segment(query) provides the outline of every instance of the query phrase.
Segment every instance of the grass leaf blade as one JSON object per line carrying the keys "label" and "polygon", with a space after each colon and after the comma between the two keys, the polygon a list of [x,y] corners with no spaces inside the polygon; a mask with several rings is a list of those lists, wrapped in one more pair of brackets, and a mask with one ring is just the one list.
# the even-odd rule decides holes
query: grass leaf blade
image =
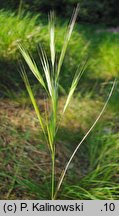
{"label": "grass leaf blade", "polygon": [[41,48],[41,55],[42,53],[41,60],[42,65],[45,75],[45,76],[47,83],[49,93],[52,98],[52,85],[50,73],[50,70],[48,61],[47,56],[44,50]]}
{"label": "grass leaf blade", "polygon": [[32,103],[35,111],[40,124],[43,132],[45,135],[45,131],[42,119],[41,114],[39,110],[38,106],[34,97],[30,84],[26,73],[23,68],[22,69],[21,74],[22,72],[21,76],[22,74],[22,78],[25,84],[26,88],[28,92]]}
{"label": "grass leaf blade", "polygon": [[77,15],[78,17],[79,7],[79,3],[74,11],[72,18],[69,25],[67,33],[65,39],[62,49],[58,64],[56,78],[56,82],[59,77],[60,72],[62,65],[65,55],[69,41],[72,34],[73,29],[76,21]]}
{"label": "grass leaf blade", "polygon": [[32,72],[43,87],[46,89],[46,87],[43,79],[39,71],[35,62],[36,61],[33,61],[29,54],[23,47],[19,45],[19,48],[22,55],[27,64]]}
{"label": "grass leaf blade", "polygon": [[66,102],[64,106],[63,113],[64,114],[70,102],[76,88],[78,84],[79,80],[84,72],[86,68],[87,64],[86,66],[87,61],[85,61],[83,65],[81,70],[80,71],[79,73],[79,65],[78,67],[73,80],[69,91],[69,94],[68,94]]}
{"label": "grass leaf blade", "polygon": [[52,12],[50,13],[49,24],[50,38],[50,45],[51,59],[53,71],[54,71],[55,57],[55,37],[54,22],[54,12]]}

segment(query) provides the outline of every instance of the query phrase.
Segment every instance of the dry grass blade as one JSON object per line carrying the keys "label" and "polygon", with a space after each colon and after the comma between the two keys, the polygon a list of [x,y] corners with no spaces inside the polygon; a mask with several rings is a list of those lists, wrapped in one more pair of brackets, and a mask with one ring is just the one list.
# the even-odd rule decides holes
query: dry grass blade
{"label": "dry grass blade", "polygon": [[71,156],[65,168],[62,172],[61,177],[60,177],[58,185],[55,193],[54,198],[55,199],[60,188],[64,179],[66,173],[68,169],[70,164],[79,148],[84,141],[95,126],[105,110],[109,101],[111,97],[116,83],[116,78],[114,81],[111,89],[107,99],[101,111],[93,124],[85,135],[81,141],[77,146]]}

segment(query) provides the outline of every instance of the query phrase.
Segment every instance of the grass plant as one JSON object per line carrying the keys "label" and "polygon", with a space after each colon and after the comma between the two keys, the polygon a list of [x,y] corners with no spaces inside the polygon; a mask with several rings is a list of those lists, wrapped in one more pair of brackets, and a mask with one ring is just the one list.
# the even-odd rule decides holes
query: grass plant
{"label": "grass plant", "polygon": [[50,57],[51,61],[49,63],[49,60],[44,49],[41,46],[40,51],[40,59],[42,67],[44,74],[44,78],[35,61],[28,51],[21,45],[18,46],[22,55],[29,68],[32,72],[44,90],[46,94],[47,99],[50,105],[49,109],[47,103],[45,105],[45,111],[44,118],[41,112],[36,101],[29,81],[23,65],[21,65],[21,75],[23,79],[31,100],[38,119],[46,142],[51,156],[52,165],[51,182],[51,198],[52,200],[57,198],[58,191],[59,191],[64,179],[66,173],[68,169],[70,164],[74,157],[80,146],[84,141],[88,135],[92,130],[102,115],[108,103],[113,91],[115,85],[115,81],[113,84],[111,90],[107,99],[101,111],[96,119],[90,128],[81,141],[77,146],[73,152],[66,166],[63,170],[56,186],[55,171],[55,166],[56,144],[56,137],[58,129],[59,124],[58,123],[62,118],[66,111],[80,79],[87,66],[87,62],[84,60],[83,64],[78,66],[71,84],[64,106],[59,120],[58,115],[58,110],[59,94],[60,78],[61,74],[62,66],[65,56],[70,39],[72,34],[79,9],[79,6],[75,9],[67,30],[64,41],[64,42],[58,62],[56,57],[55,38],[55,21],[53,11],[50,15],[49,22],[50,46]]}

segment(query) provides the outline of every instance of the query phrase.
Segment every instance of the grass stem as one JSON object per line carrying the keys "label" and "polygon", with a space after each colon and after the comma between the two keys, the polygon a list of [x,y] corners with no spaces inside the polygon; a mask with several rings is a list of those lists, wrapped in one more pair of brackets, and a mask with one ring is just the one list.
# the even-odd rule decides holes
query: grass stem
{"label": "grass stem", "polygon": [[52,189],[51,199],[54,200],[54,196],[55,186],[55,151],[53,151],[52,154],[52,183],[51,184],[52,188],[51,191]]}

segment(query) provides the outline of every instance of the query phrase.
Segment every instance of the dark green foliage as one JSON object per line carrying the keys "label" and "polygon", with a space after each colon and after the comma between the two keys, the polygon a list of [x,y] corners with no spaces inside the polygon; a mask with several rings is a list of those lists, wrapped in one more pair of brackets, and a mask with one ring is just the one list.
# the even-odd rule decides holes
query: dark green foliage
{"label": "dark green foliage", "polygon": [[13,9],[17,9],[17,11],[21,10],[21,8],[24,9],[32,10],[32,11],[48,13],[49,11],[53,9],[61,16],[70,17],[72,13],[73,9],[76,5],[78,3],[80,3],[80,8],[79,20],[85,22],[97,23],[102,23],[102,22],[107,24],[114,25],[114,24],[118,25],[119,15],[119,1],[117,0],[95,0],[97,1],[91,0],[52,0],[54,1],[48,0],[22,0],[17,1],[11,0],[6,0],[4,1],[2,0],[1,3],[0,7],[2,8]]}
{"label": "dark green foliage", "polygon": [[118,20],[119,16],[119,9],[118,11],[119,5],[119,1],[115,0],[105,0],[103,1],[99,0],[93,1],[95,0],[88,0],[90,1],[85,0],[81,0],[81,16],[82,20],[95,23],[100,22],[102,22],[108,24],[116,24]]}

